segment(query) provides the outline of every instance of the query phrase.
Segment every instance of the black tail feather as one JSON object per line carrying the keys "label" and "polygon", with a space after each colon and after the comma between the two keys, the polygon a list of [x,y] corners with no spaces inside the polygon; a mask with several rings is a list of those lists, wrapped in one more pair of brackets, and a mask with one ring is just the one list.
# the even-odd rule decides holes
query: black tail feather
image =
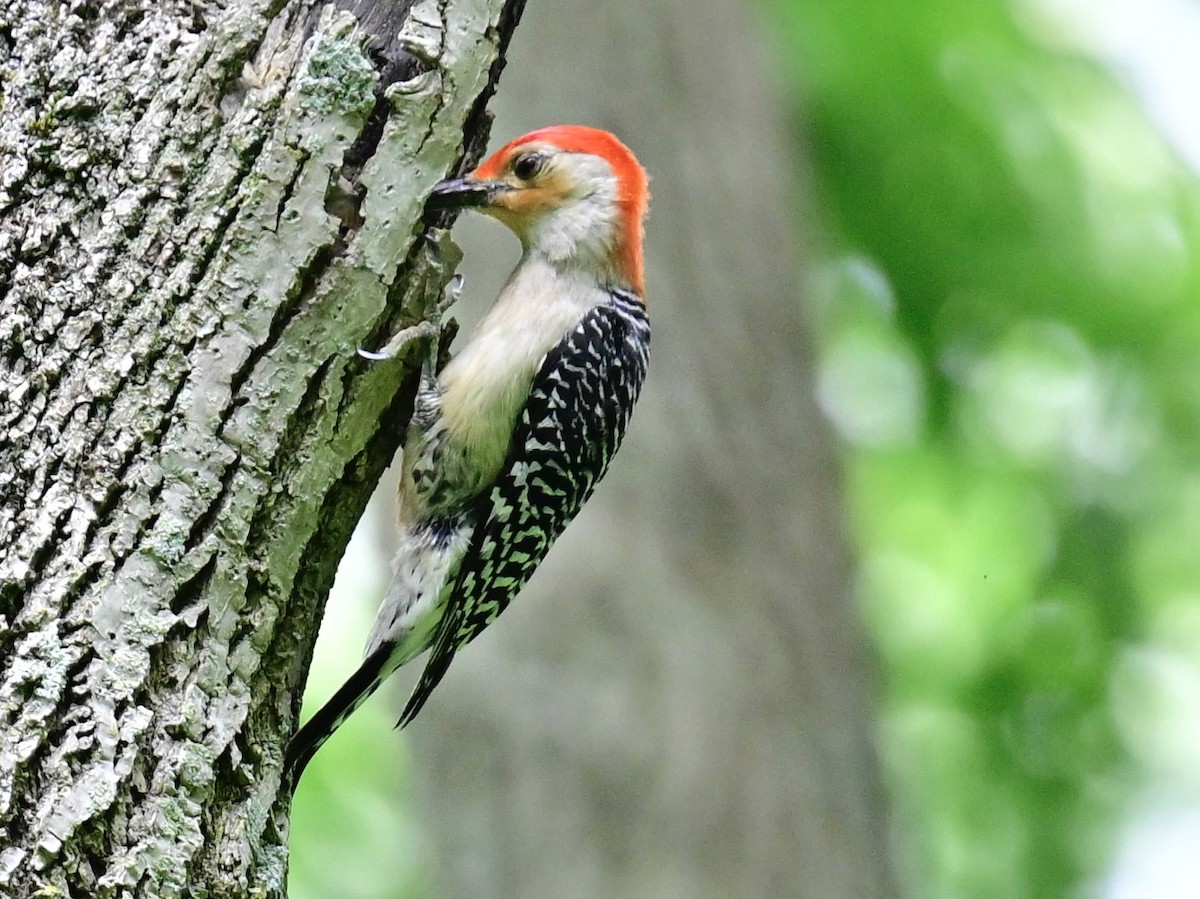
{"label": "black tail feather", "polygon": [[444,652],[435,646],[427,662],[420,680],[414,689],[396,725],[397,728],[403,728],[415,718],[448,669],[454,655],[454,649]]}
{"label": "black tail feather", "polygon": [[293,791],[308,763],[325,742],[348,717],[379,687],[394,668],[387,665],[395,647],[389,642],[383,644],[364,660],[361,665],[327,702],[300,729],[292,738],[285,754],[284,781]]}
{"label": "black tail feather", "polygon": [[[461,643],[456,642],[462,625],[462,605],[449,604],[439,622],[423,672],[408,701],[396,726],[402,729],[416,717],[433,691],[445,675]],[[461,571],[456,577],[455,595],[461,588]]]}

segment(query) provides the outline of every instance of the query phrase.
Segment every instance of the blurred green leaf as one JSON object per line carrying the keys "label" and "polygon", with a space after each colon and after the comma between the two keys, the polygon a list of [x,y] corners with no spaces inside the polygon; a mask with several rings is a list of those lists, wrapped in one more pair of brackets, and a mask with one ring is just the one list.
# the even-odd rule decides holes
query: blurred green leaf
{"label": "blurred green leaf", "polygon": [[828,252],[809,284],[822,349],[819,400],[846,443],[861,570],[861,599],[884,663],[883,753],[897,802],[904,877],[913,897],[1061,897],[1102,881],[1115,855],[1123,816],[1168,782],[1200,804],[1200,608],[1199,497],[1200,360],[1200,185],[1120,81],[1039,4],[778,0],[768,7],[813,177]]}

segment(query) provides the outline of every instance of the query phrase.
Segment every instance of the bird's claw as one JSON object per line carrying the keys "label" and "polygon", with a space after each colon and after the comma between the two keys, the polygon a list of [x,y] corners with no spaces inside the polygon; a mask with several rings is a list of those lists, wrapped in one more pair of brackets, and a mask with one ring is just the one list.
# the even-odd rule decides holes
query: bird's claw
{"label": "bird's claw", "polygon": [[[465,282],[463,275],[457,272],[442,290],[427,319],[400,331],[380,350],[373,351],[360,348],[356,351],[360,357],[372,361],[383,361],[391,359],[398,355],[412,342],[422,339],[431,339],[430,351],[431,365],[436,362],[438,350],[437,342],[441,332],[442,315],[460,298]],[[438,240],[428,233],[422,233],[421,238],[434,265],[434,272],[440,270],[445,261],[444,251]]]}
{"label": "bird's claw", "polygon": [[437,311],[439,315],[445,312],[459,300],[465,285],[465,277],[460,273],[456,273],[446,285],[437,304]]}
{"label": "bird's claw", "polygon": [[380,361],[394,358],[412,342],[425,338],[436,340],[440,333],[440,326],[438,322],[425,321],[403,329],[390,340],[385,347],[378,351],[371,351],[360,348],[356,351],[362,358],[374,361]]}

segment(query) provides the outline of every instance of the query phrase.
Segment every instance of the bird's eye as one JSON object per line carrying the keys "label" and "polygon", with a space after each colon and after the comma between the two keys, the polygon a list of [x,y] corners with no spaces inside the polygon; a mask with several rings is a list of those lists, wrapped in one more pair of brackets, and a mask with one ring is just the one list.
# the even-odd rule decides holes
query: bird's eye
{"label": "bird's eye", "polygon": [[512,171],[517,178],[527,181],[536,176],[543,166],[544,162],[544,157],[537,153],[527,153],[516,160],[513,164]]}

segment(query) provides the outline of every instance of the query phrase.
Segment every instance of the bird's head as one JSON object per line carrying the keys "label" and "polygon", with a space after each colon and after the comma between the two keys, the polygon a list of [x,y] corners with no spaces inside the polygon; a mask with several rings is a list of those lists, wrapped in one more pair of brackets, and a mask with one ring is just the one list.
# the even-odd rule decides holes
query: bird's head
{"label": "bird's head", "polygon": [[437,210],[474,207],[498,219],[518,235],[527,252],[539,254],[558,267],[591,269],[602,280],[643,293],[642,256],[642,224],[649,202],[646,174],[630,150],[609,132],[584,126],[554,126],[531,132],[505,145],[465,178],[440,182],[429,198],[429,208]]}

